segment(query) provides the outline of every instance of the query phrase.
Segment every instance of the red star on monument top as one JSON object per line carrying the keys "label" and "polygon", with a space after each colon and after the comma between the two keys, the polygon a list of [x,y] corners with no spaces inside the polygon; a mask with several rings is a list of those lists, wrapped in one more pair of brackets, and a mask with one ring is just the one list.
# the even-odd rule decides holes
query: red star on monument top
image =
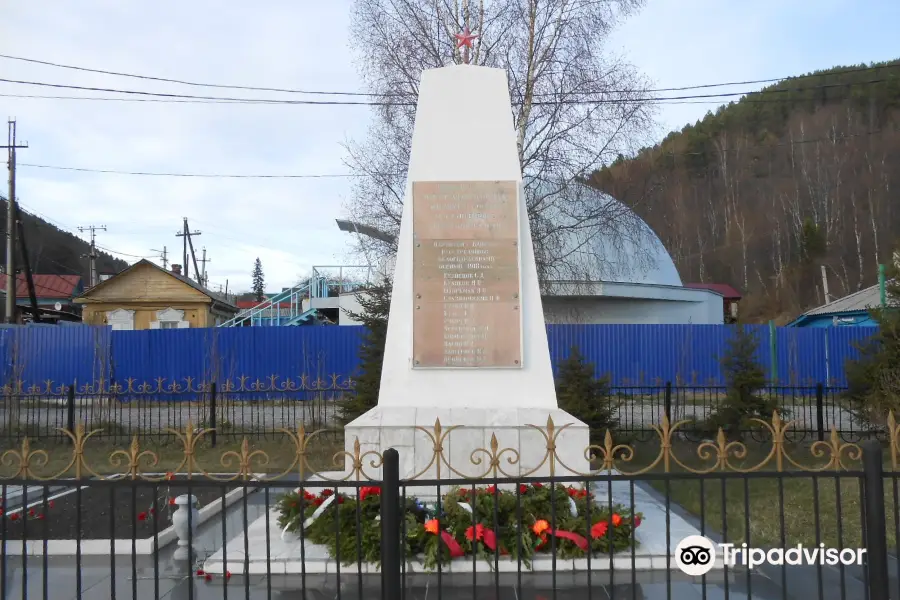
{"label": "red star on monument top", "polygon": [[469,48],[473,48],[473,41],[479,36],[471,32],[467,26],[462,33],[458,33],[454,35],[457,41],[457,49],[465,47]]}

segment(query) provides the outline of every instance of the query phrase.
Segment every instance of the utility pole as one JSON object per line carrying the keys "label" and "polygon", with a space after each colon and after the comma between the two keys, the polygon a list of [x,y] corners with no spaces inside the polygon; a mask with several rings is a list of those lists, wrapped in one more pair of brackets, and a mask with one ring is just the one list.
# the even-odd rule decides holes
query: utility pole
{"label": "utility pole", "polygon": [[204,245],[202,249],[202,257],[200,261],[202,265],[201,272],[201,283],[204,287],[208,287],[208,282],[206,270],[206,264],[212,260],[207,258],[207,251]]}
{"label": "utility pole", "polygon": [[821,270],[822,284],[825,304],[831,302],[831,298],[829,292],[827,273],[825,264],[820,266]]}
{"label": "utility pole", "polygon": [[106,226],[104,225],[97,226],[93,225],[78,228],[80,232],[90,231],[90,252],[88,256],[90,261],[90,286],[93,287],[98,283],[96,260],[98,256],[96,251],[95,238],[96,231],[106,231]]}
{"label": "utility pole", "polygon": [[151,249],[151,251],[160,253],[160,256],[157,258],[160,258],[163,264],[163,269],[168,270],[167,248],[165,245],[162,250]]}
{"label": "utility pole", "polygon": [[5,311],[7,323],[16,323],[16,297],[17,277],[15,268],[16,226],[18,215],[15,190],[16,176],[16,148],[28,148],[27,143],[18,146],[16,142],[16,123],[15,119],[8,119],[8,144],[2,147],[8,149],[9,189],[8,195],[6,257],[6,273],[7,277]]}
{"label": "utility pole", "polygon": [[199,236],[203,232],[197,231],[190,231],[187,217],[183,217],[183,231],[176,233],[176,237],[182,237],[184,242],[184,259],[183,272],[185,276],[189,277],[188,256],[188,250],[189,248],[194,267],[196,279],[198,283],[202,282],[201,277],[193,247],[191,236]]}

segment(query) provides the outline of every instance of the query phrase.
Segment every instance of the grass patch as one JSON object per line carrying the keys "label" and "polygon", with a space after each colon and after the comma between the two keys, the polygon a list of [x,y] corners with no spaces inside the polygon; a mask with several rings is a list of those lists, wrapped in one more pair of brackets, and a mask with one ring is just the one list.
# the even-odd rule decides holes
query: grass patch
{"label": "grass patch", "polygon": [[[289,469],[296,456],[296,447],[291,438],[284,435],[265,440],[249,441],[249,452],[262,452],[251,457],[249,469],[254,473],[277,474]],[[214,449],[207,439],[201,439],[194,448],[195,473],[204,470],[210,473],[235,473],[239,471],[242,441],[238,439],[220,439]],[[76,476],[75,466],[61,473],[73,458],[72,443],[36,440],[30,443],[30,467],[38,478],[58,474],[60,478]],[[141,440],[139,451],[151,453],[144,456],[140,462],[142,472],[160,473],[178,470],[185,457],[183,445],[178,440],[148,441]],[[129,454],[129,442],[111,440],[95,440],[91,438],[84,446],[84,462],[97,474],[108,475],[128,471],[128,457],[119,453],[118,458],[122,462],[118,465],[112,464],[113,453],[119,450]],[[334,455],[344,449],[342,434],[318,436],[310,441],[307,450],[308,471],[335,471]],[[0,478],[11,478],[20,467],[22,445],[4,443],[0,455],[6,454],[0,464]],[[36,451],[45,451],[47,456],[36,454]],[[292,472],[300,472],[295,464]],[[153,465],[153,456],[159,460]]]}
{"label": "grass patch", "polygon": [[[830,548],[862,547],[862,478],[845,475],[835,479],[833,469],[816,474],[786,463],[779,476],[774,458],[751,475],[736,478],[716,478],[714,473],[701,479],[677,464],[671,466],[672,479],[649,481],[650,485],[664,497],[668,495],[672,506],[679,506],[703,522],[706,531],[726,537],[729,542],[766,547],[824,544]],[[745,458],[731,458],[727,473],[754,467],[764,461],[771,448],[770,444],[748,444]],[[697,454],[698,443],[673,442],[673,453],[690,469],[708,469],[716,460],[701,460]],[[885,478],[885,498],[886,526],[889,550],[896,549],[894,479],[889,476]],[[636,447],[635,458],[629,463],[618,463],[622,471],[634,471],[650,464],[658,454],[658,445],[643,444]],[[808,443],[786,446],[786,452],[805,469],[821,467],[828,460],[812,456]],[[849,470],[862,471],[861,462],[845,460]],[[650,471],[661,474],[665,467],[661,463]],[[885,456],[885,471],[891,471],[890,460]]]}

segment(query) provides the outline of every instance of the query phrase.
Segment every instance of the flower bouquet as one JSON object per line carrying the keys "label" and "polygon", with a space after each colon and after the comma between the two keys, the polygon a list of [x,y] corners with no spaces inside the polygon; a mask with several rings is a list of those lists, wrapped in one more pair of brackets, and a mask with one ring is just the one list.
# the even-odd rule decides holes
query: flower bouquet
{"label": "flower bouquet", "polygon": [[[606,506],[597,504],[593,494],[582,488],[536,484],[519,486],[518,493],[493,487],[453,489],[430,507],[414,497],[401,499],[403,552],[406,559],[421,559],[426,569],[434,569],[455,559],[475,556],[492,563],[496,555],[522,561],[528,568],[536,555],[555,553],[558,559],[584,558],[587,554],[604,555],[632,548],[634,531],[641,523],[642,516],[620,505]],[[380,505],[380,487],[361,487],[357,495],[336,494],[328,488],[317,495],[306,491],[286,494],[279,501],[279,526],[314,544],[325,546],[332,557],[349,566],[359,561],[379,564],[381,554]]]}

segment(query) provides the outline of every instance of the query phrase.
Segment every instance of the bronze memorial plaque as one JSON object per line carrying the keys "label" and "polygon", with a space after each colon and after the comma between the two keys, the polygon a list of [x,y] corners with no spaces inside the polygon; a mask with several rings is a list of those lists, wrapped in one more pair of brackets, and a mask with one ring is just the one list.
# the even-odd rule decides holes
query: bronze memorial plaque
{"label": "bronze memorial plaque", "polygon": [[414,304],[413,339],[414,368],[516,368],[522,366],[518,211],[517,183],[513,181],[473,181],[469,182],[413,182],[413,215],[414,259],[413,282]]}

